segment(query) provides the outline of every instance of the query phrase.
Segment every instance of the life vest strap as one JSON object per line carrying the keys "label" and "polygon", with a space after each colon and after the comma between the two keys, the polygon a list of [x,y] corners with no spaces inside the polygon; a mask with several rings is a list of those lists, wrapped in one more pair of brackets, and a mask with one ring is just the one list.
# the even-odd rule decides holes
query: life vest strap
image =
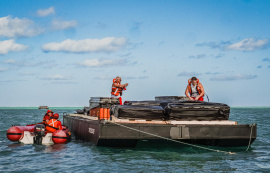
{"label": "life vest strap", "polygon": [[[55,120],[54,122],[54,119],[51,119],[52,122],[48,124],[46,124],[46,126],[53,129],[58,130],[58,128],[56,127],[54,127],[55,123],[56,123],[60,120]],[[53,126],[52,127],[52,125],[53,125]]]}
{"label": "life vest strap", "polygon": [[48,125],[45,126],[58,130],[58,128]]}

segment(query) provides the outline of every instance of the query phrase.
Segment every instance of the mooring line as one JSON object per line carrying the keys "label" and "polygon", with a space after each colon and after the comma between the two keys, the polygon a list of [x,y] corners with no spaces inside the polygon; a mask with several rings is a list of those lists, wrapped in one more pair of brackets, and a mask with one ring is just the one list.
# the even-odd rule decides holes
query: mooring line
{"label": "mooring line", "polygon": [[250,146],[251,142],[252,131],[254,124],[252,124],[251,129],[249,142],[248,146],[246,150],[247,152]]}
{"label": "mooring line", "polygon": [[237,153],[231,152],[229,152],[221,150],[217,150],[209,148],[196,145],[187,143],[180,141],[179,141],[172,139],[164,137],[150,133],[136,129],[130,127],[117,123],[110,121],[105,121],[106,124],[106,122],[110,123],[123,127],[136,131],[146,134],[157,137],[163,139],[178,143],[191,146],[194,147],[195,147],[211,151],[220,152],[232,155],[232,154],[236,154]]}

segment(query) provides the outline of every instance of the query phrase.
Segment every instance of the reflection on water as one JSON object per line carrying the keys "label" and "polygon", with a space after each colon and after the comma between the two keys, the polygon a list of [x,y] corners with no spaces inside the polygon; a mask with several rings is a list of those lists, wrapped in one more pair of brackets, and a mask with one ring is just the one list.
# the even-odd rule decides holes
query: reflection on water
{"label": "reflection on water", "polygon": [[47,153],[54,152],[58,152],[66,148],[67,147],[66,144],[56,144],[52,145],[46,146],[45,151]]}
{"label": "reflection on water", "polygon": [[16,148],[22,146],[24,146],[24,144],[20,143],[11,143],[13,144],[9,144],[8,147],[12,149],[12,148]]}

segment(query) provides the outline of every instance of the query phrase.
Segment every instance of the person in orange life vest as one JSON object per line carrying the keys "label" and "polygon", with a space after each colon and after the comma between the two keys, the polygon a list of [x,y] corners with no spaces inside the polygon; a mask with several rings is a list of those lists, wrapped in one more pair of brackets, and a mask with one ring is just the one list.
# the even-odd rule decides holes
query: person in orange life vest
{"label": "person in orange life vest", "polygon": [[58,112],[57,114],[56,112],[51,119],[46,123],[46,131],[50,133],[52,133],[57,130],[62,130],[62,126],[61,121],[58,120],[59,116]]}
{"label": "person in orange life vest", "polygon": [[43,122],[41,123],[45,124],[46,122],[47,120],[47,123],[52,116],[53,116],[53,112],[50,110],[48,110],[46,114],[45,114],[43,118]]}
{"label": "person in orange life vest", "polygon": [[122,91],[125,90],[126,90],[126,88],[128,85],[128,83],[122,85],[121,82],[121,77],[117,76],[113,81],[111,95],[111,97],[119,97],[119,101],[121,106],[122,104],[122,100],[121,95],[122,97]]}
{"label": "person in orange life vest", "polygon": [[192,78],[188,80],[188,84],[186,89],[185,94],[190,100],[195,100],[204,101],[203,97],[205,93],[203,86],[196,77],[192,77]]}

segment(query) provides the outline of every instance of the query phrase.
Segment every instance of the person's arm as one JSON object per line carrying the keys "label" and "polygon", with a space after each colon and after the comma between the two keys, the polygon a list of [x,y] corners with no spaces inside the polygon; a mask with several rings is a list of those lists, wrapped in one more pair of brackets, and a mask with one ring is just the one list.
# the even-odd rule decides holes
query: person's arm
{"label": "person's arm", "polygon": [[49,121],[49,119],[45,119],[44,124],[44,125],[48,125]]}
{"label": "person's arm", "polygon": [[128,84],[128,83],[122,85],[117,83],[113,83],[113,85],[114,87],[123,88],[129,85]]}
{"label": "person's arm", "polygon": [[194,100],[189,94],[189,89],[187,85],[186,89],[185,94],[190,100]]}
{"label": "person's arm", "polygon": [[197,100],[202,97],[205,93],[204,89],[201,83],[200,85],[201,91],[202,91],[200,95],[195,98],[195,100]]}
{"label": "person's arm", "polygon": [[58,129],[60,130],[64,129],[62,127],[61,121],[58,121]]}

